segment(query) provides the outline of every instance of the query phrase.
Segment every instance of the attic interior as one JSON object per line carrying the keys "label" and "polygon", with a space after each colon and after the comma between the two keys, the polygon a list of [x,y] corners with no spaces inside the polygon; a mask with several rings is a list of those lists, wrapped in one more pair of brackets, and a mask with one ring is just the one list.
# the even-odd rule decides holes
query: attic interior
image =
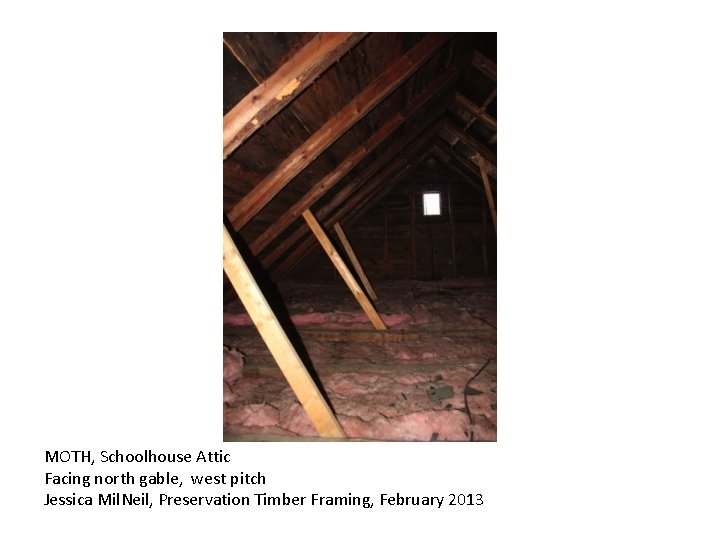
{"label": "attic interior", "polygon": [[224,437],[225,441],[344,440],[399,441],[496,441],[497,416],[496,303],[497,100],[496,33],[224,33],[223,38],[223,111],[224,279],[223,337]]}

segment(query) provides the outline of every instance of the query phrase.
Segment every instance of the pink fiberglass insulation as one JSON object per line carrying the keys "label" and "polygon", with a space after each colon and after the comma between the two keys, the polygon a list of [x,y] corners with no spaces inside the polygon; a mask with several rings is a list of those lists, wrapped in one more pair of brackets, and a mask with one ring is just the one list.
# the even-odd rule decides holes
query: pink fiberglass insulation
{"label": "pink fiberglass insulation", "polygon": [[[331,405],[348,437],[360,439],[406,441],[496,441],[496,407],[495,289],[493,283],[461,284],[406,282],[376,285],[379,298],[375,303],[382,315],[382,306],[389,306],[394,313],[400,313],[398,325],[413,332],[413,339],[397,341],[372,340],[366,341],[313,338],[311,333],[296,341],[301,356],[317,375]],[[224,428],[229,434],[317,437],[317,433],[259,336],[249,328],[239,333],[226,325],[225,341],[244,354],[242,376],[229,381],[225,376]],[[294,321],[305,309],[309,324],[332,329],[339,320],[350,321],[346,290],[340,287],[296,285],[283,291]],[[370,322],[347,322],[341,327],[371,329]],[[323,313],[309,313],[314,302]],[[336,313],[328,309],[333,303],[339,307]]]}

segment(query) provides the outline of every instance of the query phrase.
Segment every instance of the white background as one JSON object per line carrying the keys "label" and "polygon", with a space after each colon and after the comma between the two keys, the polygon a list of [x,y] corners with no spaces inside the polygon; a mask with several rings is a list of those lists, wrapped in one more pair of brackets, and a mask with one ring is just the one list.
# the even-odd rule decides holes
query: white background
{"label": "white background", "polygon": [[[364,2],[321,5],[275,3],[151,7],[148,3],[124,3],[115,7],[68,2],[5,9],[0,24],[2,79],[0,105],[0,229],[3,259],[0,275],[3,443],[0,511],[8,538],[204,537],[224,534],[343,538],[454,534],[501,538],[718,538],[718,292],[718,150],[720,118],[716,16],[686,1],[677,11],[662,4],[640,9],[627,2],[585,8],[579,3],[506,3],[500,11],[477,4]],[[220,389],[222,168],[220,154],[222,91],[221,33],[228,30],[498,31],[499,205],[498,319],[499,323],[499,442],[495,444],[223,444]],[[232,467],[173,467],[177,474],[264,471],[268,492],[376,495],[383,492],[419,495],[483,492],[483,507],[433,510],[383,509],[212,509],[138,510],[44,506],[45,449],[192,452],[222,449],[232,454]],[[129,468],[137,475],[165,467]]]}

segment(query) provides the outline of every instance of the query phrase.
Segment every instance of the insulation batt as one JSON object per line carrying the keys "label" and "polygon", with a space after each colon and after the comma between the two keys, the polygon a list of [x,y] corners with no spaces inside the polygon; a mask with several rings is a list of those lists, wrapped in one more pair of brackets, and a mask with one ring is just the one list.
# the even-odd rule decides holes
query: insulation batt
{"label": "insulation batt", "polygon": [[[351,341],[314,339],[303,333],[300,355],[315,370],[339,422],[350,438],[392,441],[496,441],[496,365],[495,360],[471,382],[466,411],[464,391],[468,382],[483,364],[496,356],[495,336],[481,337],[476,333],[452,336],[451,330],[495,330],[495,282],[479,281],[473,282],[387,282],[374,285],[379,297],[375,304],[387,325],[395,330],[421,331],[421,339],[394,341]],[[228,305],[225,317],[225,342],[242,352],[226,353],[224,360],[225,397],[224,424],[226,432],[240,434],[316,437],[317,433],[309,418],[277,368],[274,360],[258,335],[249,328],[233,333],[232,329],[250,322],[239,305]],[[343,285],[284,284],[281,292],[292,320],[302,334],[302,326],[326,329],[372,329],[371,325]],[[428,390],[434,385],[449,385],[455,394],[437,403],[428,398]]]}
{"label": "insulation batt", "polygon": [[237,403],[238,399],[237,395],[233,392],[232,387],[240,378],[244,364],[244,355],[239,351],[227,346],[223,346],[223,398],[225,404],[229,405]]}

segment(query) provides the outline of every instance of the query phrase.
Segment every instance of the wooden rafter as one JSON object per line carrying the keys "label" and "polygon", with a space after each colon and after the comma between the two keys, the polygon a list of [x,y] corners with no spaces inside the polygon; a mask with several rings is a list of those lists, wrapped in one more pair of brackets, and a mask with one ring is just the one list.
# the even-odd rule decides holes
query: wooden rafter
{"label": "wooden rafter", "polygon": [[485,194],[484,188],[481,183],[477,183],[475,171],[469,172],[464,165],[462,166],[457,165],[458,158],[451,155],[444,149],[435,144],[431,151],[443,164],[468,183],[473,188],[484,196]]}
{"label": "wooden rafter", "polygon": [[446,125],[448,132],[468,146],[477,153],[478,153],[487,161],[496,166],[497,159],[495,153],[469,134],[469,133],[463,131],[449,121]]}
{"label": "wooden rafter", "polygon": [[386,326],[363,290],[359,285],[320,224],[310,210],[307,210],[302,214],[309,227],[352,293],[355,297],[375,328],[379,330],[387,330]]}
{"label": "wooden rafter", "polygon": [[[409,133],[386,149],[361,175],[349,182],[327,203],[314,213],[322,222],[334,210],[339,206],[362,185],[390,163],[392,164],[392,160],[403,159],[399,154],[406,146],[412,150],[412,144],[418,144],[413,141],[419,138],[423,140],[435,136],[441,126],[440,122],[430,125],[443,112],[443,108],[437,108],[425,116],[419,124],[410,129]],[[279,244],[269,253],[262,258],[262,264],[267,268],[282,256],[307,233],[307,229],[301,227],[296,230]]]}
{"label": "wooden rafter", "polygon": [[454,92],[454,98],[457,103],[469,112],[476,118],[482,122],[494,131],[497,131],[497,126],[496,119],[494,118],[471,100],[459,92]]}
{"label": "wooden rafter", "polygon": [[434,97],[445,90],[457,79],[461,71],[459,66],[455,69],[451,69],[433,83],[419,95],[412,99],[403,110],[395,115],[382,126],[374,132],[368,140],[348,155],[342,163],[316,183],[309,191],[251,243],[250,248],[256,254],[263,250],[307,209],[316,202],[329,190],[345,177],[350,171],[379,146],[402,125]]}
{"label": "wooden rafter", "polygon": [[331,218],[332,221],[344,219],[351,224],[365,213],[365,211],[371,207],[384,197],[425,159],[430,149],[429,141],[412,154],[407,156],[401,168],[392,172],[392,180],[388,182],[386,177],[374,184],[369,184],[365,186],[363,191],[358,193]]}
{"label": "wooden rafter", "polygon": [[307,371],[303,363],[281,326],[234,243],[227,229],[224,226],[223,257],[223,266],[225,272],[240,298],[254,324],[304,409],[320,435],[326,437],[345,437],[345,434],[332,411]]}
{"label": "wooden rafter", "polygon": [[[354,216],[358,215],[358,211],[366,207],[373,193],[377,194],[382,185],[392,188],[414,165],[411,161],[421,151],[417,152],[409,157],[404,155],[399,156],[370,181],[363,185],[363,189],[355,194],[347,203],[343,205],[330,217],[325,220],[327,226],[331,226],[336,222],[343,220],[350,214]],[[306,239],[291,250],[284,258],[281,264],[271,273],[280,276],[285,275],[313,246],[312,237]],[[293,244],[303,237],[307,231],[301,228],[296,231]],[[329,215],[332,209],[323,206],[323,214]],[[387,181],[389,177],[395,178],[391,183]],[[375,196],[371,200],[374,202]],[[289,248],[285,248],[286,253]]]}
{"label": "wooden rafter", "polygon": [[481,106],[481,110],[485,111],[490,104],[496,97],[497,93],[497,89],[495,87],[486,98]]}
{"label": "wooden rafter", "polygon": [[407,53],[403,55],[336,114],[332,117],[309,138],[285,159],[282,163],[231,209],[228,216],[234,228],[240,229],[252,219],[277,193],[311,163],[329,146],[361,119],[388,95],[414,73],[451,38],[450,34],[429,34]]}
{"label": "wooden rafter", "polygon": [[366,33],[320,33],[284,64],[272,75],[246,96],[225,115],[223,121],[223,160],[257,130],[286,106],[326,70],[364,37]]}
{"label": "wooden rafter", "polygon": [[478,50],[473,50],[473,55],[472,64],[475,68],[483,73],[495,82],[497,79],[497,67],[495,63],[477,51]]}
{"label": "wooden rafter", "polygon": [[[443,151],[465,170],[470,175],[473,177],[477,177],[477,167],[474,161],[467,157],[455,146],[452,146],[446,141],[439,136],[435,143],[438,148]],[[496,177],[497,171],[494,165],[488,163],[488,171],[491,176]]]}
{"label": "wooden rafter", "polygon": [[[402,155],[369,182],[368,182],[344,204],[338,208],[326,221],[329,227],[336,222],[344,220],[352,224],[358,217],[363,215],[366,209],[374,204],[416,167],[427,152],[427,145],[428,141],[424,141],[424,145],[420,148],[415,150],[411,155]],[[309,238],[296,247],[291,253],[275,271],[275,275],[284,275],[308,253],[313,244]]]}

